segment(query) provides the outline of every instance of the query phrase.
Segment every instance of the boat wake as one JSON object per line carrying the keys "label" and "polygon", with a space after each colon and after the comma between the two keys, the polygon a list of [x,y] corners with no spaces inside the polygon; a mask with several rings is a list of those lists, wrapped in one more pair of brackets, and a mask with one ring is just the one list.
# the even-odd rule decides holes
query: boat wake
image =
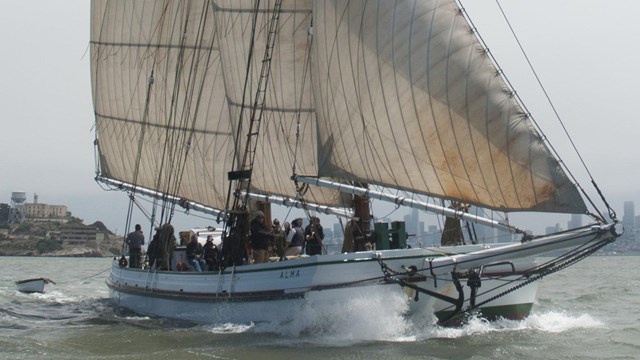
{"label": "boat wake", "polygon": [[350,299],[348,304],[333,308],[311,302],[297,310],[285,309],[282,311],[299,311],[294,321],[286,323],[270,322],[245,325],[233,324],[206,327],[207,331],[217,334],[260,333],[275,335],[281,345],[298,347],[301,343],[322,346],[350,346],[356,344],[375,342],[418,342],[433,339],[461,339],[473,336],[489,334],[530,331],[530,332],[559,333],[579,329],[603,328],[605,324],[588,314],[571,314],[566,312],[552,311],[536,313],[521,321],[503,319],[491,322],[481,318],[472,318],[461,327],[444,327],[437,325],[436,319],[431,316],[418,319],[414,313],[411,317],[405,316],[409,306],[401,299],[390,299],[388,295],[373,296],[364,293],[362,297]]}

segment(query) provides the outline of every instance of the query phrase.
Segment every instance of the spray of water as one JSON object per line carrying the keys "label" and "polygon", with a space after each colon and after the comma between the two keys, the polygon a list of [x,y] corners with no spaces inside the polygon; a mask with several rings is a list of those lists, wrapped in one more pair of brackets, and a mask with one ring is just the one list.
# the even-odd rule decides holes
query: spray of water
{"label": "spray of water", "polygon": [[525,320],[518,321],[504,319],[492,322],[479,318],[473,318],[460,327],[443,327],[437,325],[437,320],[431,315],[408,316],[409,304],[402,295],[385,293],[369,293],[351,298],[340,304],[317,303],[309,301],[299,309],[289,309],[297,312],[294,321],[286,323],[261,323],[244,326],[227,324],[213,332],[237,333],[250,331],[264,333],[271,333],[279,335],[284,339],[296,339],[296,343],[305,342],[317,345],[338,346],[347,346],[360,343],[375,342],[413,342],[439,338],[461,338],[498,332],[533,331],[556,333],[579,329],[604,327],[603,323],[587,314],[571,314],[563,312],[551,311],[533,314]]}

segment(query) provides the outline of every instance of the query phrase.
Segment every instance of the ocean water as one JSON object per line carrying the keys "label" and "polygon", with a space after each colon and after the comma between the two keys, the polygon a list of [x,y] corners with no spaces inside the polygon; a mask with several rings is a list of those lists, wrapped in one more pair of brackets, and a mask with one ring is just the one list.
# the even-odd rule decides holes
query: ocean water
{"label": "ocean water", "polygon": [[[640,281],[636,270],[640,267],[640,256],[594,256],[542,280],[532,315],[524,321],[502,321],[491,323],[476,319],[459,328],[442,328],[427,320],[412,321],[399,315],[401,307],[394,299],[356,298],[343,309],[282,309],[282,311],[299,311],[298,321],[285,326],[265,324],[229,324],[207,325],[141,316],[110,305],[105,280],[111,262],[110,258],[55,258],[3,257],[0,278],[0,359],[314,359],[640,359]],[[57,285],[48,285],[44,294],[23,294],[16,291],[14,281],[32,277],[47,277],[55,281]]]}

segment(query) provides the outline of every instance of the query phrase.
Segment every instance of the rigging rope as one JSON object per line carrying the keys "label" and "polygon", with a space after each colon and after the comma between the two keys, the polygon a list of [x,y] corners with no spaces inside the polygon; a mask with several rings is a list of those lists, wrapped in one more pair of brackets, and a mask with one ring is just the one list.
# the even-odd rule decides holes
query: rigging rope
{"label": "rigging rope", "polygon": [[[154,81],[154,69],[152,69],[148,84],[143,117],[138,146],[133,185],[134,189],[130,193],[131,200],[136,192],[135,187],[138,182],[138,175],[141,170],[141,159],[144,149],[145,136],[149,126],[150,114],[157,115],[166,114],[166,119],[154,118],[153,125],[166,127],[166,131],[158,135],[155,141],[161,141],[163,136],[164,140],[158,168],[154,170],[156,176],[152,188],[157,190],[161,197],[153,199],[152,214],[148,215],[141,207],[153,227],[158,216],[158,223],[170,223],[174,214],[177,202],[168,196],[178,196],[184,176],[192,140],[195,135],[198,113],[205,86],[204,82],[197,83],[197,71],[202,69],[201,62],[209,63],[212,55],[211,46],[202,46],[205,38],[207,20],[210,16],[207,1],[202,4],[204,8],[199,19],[193,19],[190,14],[196,13],[190,9],[192,2],[184,2],[183,16],[176,16],[170,26],[182,30],[177,48],[176,65],[173,69],[173,86],[170,93],[170,103],[167,110],[159,114],[153,114],[150,110],[150,100],[159,94],[150,92]],[[187,46],[189,32],[195,21],[195,46]],[[133,206],[130,202],[126,228],[130,227]],[[207,56],[188,56],[187,51],[200,52],[205,51]],[[166,53],[155,53],[156,57],[166,57]],[[164,81],[168,76],[159,74],[160,81]],[[158,206],[161,207],[160,215],[156,215]],[[166,27],[168,23],[162,22],[160,26]],[[165,34],[161,28],[157,34]],[[164,60],[154,61],[155,65]],[[162,11],[167,11],[166,6]]]}
{"label": "rigging rope", "polygon": [[[189,154],[196,129],[196,125],[205,84],[202,80],[199,85],[195,82],[198,78],[196,72],[203,67],[198,65],[202,57],[195,53],[191,58],[191,64],[187,79],[187,84],[186,86],[188,93],[183,100],[185,105],[182,110],[181,123],[179,128],[190,129],[181,134],[184,138],[182,142],[178,141],[174,147],[176,160],[176,166],[177,170],[172,169],[171,174],[175,174],[173,186],[169,188],[169,181],[167,194],[178,194],[182,184]],[[204,59],[205,64],[209,64],[211,59],[213,46],[203,46],[204,36],[209,15],[208,6],[206,2],[202,4],[203,8],[200,12],[202,15],[198,22],[195,44],[197,44],[196,48],[193,52],[206,52]],[[183,51],[186,46],[186,36],[183,36],[180,43],[181,52],[180,57],[184,56]],[[176,203],[171,201],[171,216],[167,217],[170,224],[175,209]],[[187,33],[189,18],[187,17],[184,24],[184,33]],[[192,107],[195,101],[195,107],[192,113]],[[191,12],[188,8],[186,13],[190,14]]]}
{"label": "rigging rope", "polygon": [[[140,132],[138,140],[138,148],[136,156],[136,162],[134,171],[132,184],[135,188],[138,182],[139,171],[140,167],[141,157],[147,125],[148,125],[149,107],[152,86],[154,83],[154,70],[152,66],[151,74],[148,81],[145,101],[145,105]],[[126,235],[130,229],[133,212],[133,208],[135,196],[134,192],[130,192],[130,197],[125,224],[125,235],[122,243],[121,252],[124,254],[126,242]]]}
{"label": "rigging rope", "polygon": [[59,281],[55,283],[59,284],[72,283],[77,283],[100,275],[112,269],[111,265],[110,267],[95,274],[85,277],[78,279],[66,281]]}
{"label": "rigging rope", "polygon": [[501,5],[499,0],[495,1],[506,23],[529,67],[539,86],[551,108],[563,129],[572,146],[579,158],[583,166],[589,175],[592,180],[593,178],[589,170],[572,138],[571,137],[554,104],[549,95],[532,63],[515,31],[510,22],[504,10]]}
{"label": "rigging rope", "polygon": [[[495,1],[506,23],[538,84],[555,116],[569,141],[596,190],[607,208],[610,218],[615,221],[617,220],[615,212],[609,205],[603,194],[599,189],[590,171],[562,119],[553,102],[528,56],[525,50],[501,5],[499,0]],[[576,185],[598,213],[600,220],[606,223],[603,216],[567,166],[560,158],[559,154],[550,142],[535,120],[530,116],[531,120],[536,126],[542,135],[544,140],[557,156],[562,166],[571,177]],[[526,108],[520,99],[522,106]]]}
{"label": "rigging rope", "polygon": [[[589,212],[585,215],[589,215],[605,223],[606,221],[598,208],[590,197],[567,166],[561,159],[558,152],[555,148],[549,141],[547,137],[533,117],[518,94],[514,91],[511,83],[504,74],[497,61],[486,45],[481,35],[477,32],[474,24],[468,15],[462,3],[462,0],[457,0],[461,12],[472,27],[472,29],[496,67],[499,73],[507,84],[514,95],[541,136],[541,140],[548,146],[558,160],[558,164],[564,169],[575,185],[585,197],[598,214],[597,216]],[[539,76],[535,70],[531,61],[500,3],[500,0],[495,1],[508,27],[536,80],[547,101],[570,143],[607,209],[610,217],[615,222],[617,222],[616,213],[610,206],[602,193],[597,186],[593,177],[575,143],[569,133],[557,110]]]}
{"label": "rigging rope", "polygon": [[[176,169],[179,158],[180,139],[182,138],[182,132],[173,130],[175,131],[167,131],[160,164],[157,175],[155,187],[159,189],[163,183],[163,174],[168,174],[161,193],[164,194],[176,194],[177,188],[171,185],[181,178],[181,174],[177,173]],[[181,80],[184,68],[183,64],[184,60],[187,29],[189,22],[189,17],[187,16],[182,24],[178,28],[182,30],[182,35],[179,40],[178,51],[174,73],[174,79],[170,105],[167,120],[168,129],[179,129],[186,128],[186,118],[184,114],[188,107],[183,108],[183,116],[178,116],[177,110],[178,106],[177,101],[180,97],[182,81]],[[162,200],[163,205],[160,217],[161,222],[170,222],[174,212],[175,204],[170,204],[168,214],[165,214],[167,200],[165,195]],[[177,18],[176,22],[182,21],[182,18]],[[185,11],[189,14],[189,8]],[[190,6],[189,2],[186,6]]]}
{"label": "rigging rope", "polygon": [[313,20],[312,18],[309,26],[307,40],[307,46],[305,50],[305,58],[306,60],[304,64],[302,76],[302,83],[300,87],[300,93],[297,106],[296,117],[296,137],[294,149],[294,153],[292,169],[292,175],[294,179],[297,174],[296,168],[297,160],[298,149],[300,145],[301,112],[304,95],[307,73],[308,75],[311,58],[310,53],[313,40]]}

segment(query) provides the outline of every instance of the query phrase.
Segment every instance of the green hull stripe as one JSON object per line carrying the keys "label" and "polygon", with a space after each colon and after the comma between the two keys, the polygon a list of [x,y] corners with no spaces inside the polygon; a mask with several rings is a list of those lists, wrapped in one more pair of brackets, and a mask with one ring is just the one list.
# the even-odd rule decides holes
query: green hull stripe
{"label": "green hull stripe", "polygon": [[[481,308],[480,313],[481,317],[491,321],[501,318],[512,320],[521,320],[525,318],[530,314],[533,304],[531,303],[524,304],[519,304],[485,307]],[[444,319],[454,311],[441,311],[436,313],[436,316],[440,319]]]}

